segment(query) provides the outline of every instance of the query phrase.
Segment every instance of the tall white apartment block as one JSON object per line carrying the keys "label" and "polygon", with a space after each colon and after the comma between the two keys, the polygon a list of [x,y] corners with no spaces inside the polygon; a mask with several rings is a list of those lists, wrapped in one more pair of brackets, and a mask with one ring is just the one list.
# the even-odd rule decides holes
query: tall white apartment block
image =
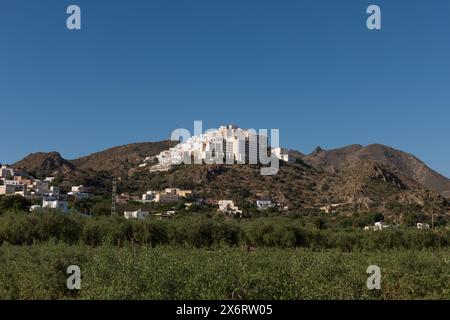
{"label": "tall white apartment block", "polygon": [[167,170],[173,165],[184,163],[201,163],[254,164],[259,163],[261,154],[267,156],[268,140],[267,135],[258,135],[254,130],[245,130],[232,125],[222,126],[215,130],[210,130],[198,136],[194,136],[170,149],[161,152],[157,157],[159,163],[149,169],[152,171],[163,171]]}

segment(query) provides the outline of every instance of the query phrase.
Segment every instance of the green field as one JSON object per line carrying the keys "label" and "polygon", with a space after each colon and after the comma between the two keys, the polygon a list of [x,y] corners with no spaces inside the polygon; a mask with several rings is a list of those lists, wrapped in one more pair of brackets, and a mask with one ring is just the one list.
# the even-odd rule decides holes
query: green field
{"label": "green field", "polygon": [[[450,250],[421,251],[403,250],[394,250],[386,252],[365,252],[343,253],[337,250],[331,250],[315,252],[307,249],[287,249],[263,248],[250,252],[241,248],[190,249],[161,246],[154,248],[147,246],[129,245],[121,247],[109,246],[92,247],[84,245],[73,245],[49,243],[29,246],[13,246],[4,244],[0,249],[0,299],[210,299],[450,299]],[[69,291],[66,287],[66,267],[73,264],[79,265],[82,272],[82,290]],[[366,286],[366,268],[374,263],[382,270],[381,290],[369,291]]]}
{"label": "green field", "polygon": [[[310,225],[306,219],[287,217],[264,217],[245,220],[228,219],[211,215],[185,215],[175,219],[163,221],[152,219],[133,221],[107,216],[91,217],[47,211],[36,214],[28,214],[21,212],[8,212],[0,215],[0,299],[399,299],[450,299],[450,231],[444,227],[433,230],[421,230],[401,226],[381,231],[363,231],[357,228],[327,227]],[[67,267],[71,265],[79,265],[82,275],[81,290],[67,290]],[[381,267],[381,290],[368,290],[366,284],[368,276],[366,270],[371,264]]]}

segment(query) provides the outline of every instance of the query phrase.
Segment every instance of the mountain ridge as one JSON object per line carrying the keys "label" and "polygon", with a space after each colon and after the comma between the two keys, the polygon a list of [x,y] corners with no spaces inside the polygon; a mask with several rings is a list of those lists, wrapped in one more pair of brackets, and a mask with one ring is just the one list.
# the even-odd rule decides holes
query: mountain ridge
{"label": "mountain ridge", "polygon": [[438,192],[447,197],[450,197],[450,180],[441,174],[430,168],[425,163],[415,156],[409,153],[395,149],[391,147],[380,144],[372,144],[365,146],[355,144],[334,149],[326,150],[316,150],[301,159],[308,164],[332,173],[341,170],[345,167],[349,166],[359,160],[371,160],[386,166],[392,170],[403,174],[417,181],[430,190]]}
{"label": "mountain ridge", "polygon": [[[318,148],[308,156],[294,150],[285,150],[298,158],[297,164],[289,165],[281,162],[280,173],[272,177],[261,177],[254,166],[207,166],[179,166],[168,172],[149,172],[148,168],[139,166],[146,157],[154,156],[177,143],[170,141],[135,143],[111,148],[72,160],[65,160],[58,152],[31,154],[12,166],[30,174],[41,174],[41,177],[54,174],[61,176],[62,186],[68,187],[75,184],[84,184],[92,186],[94,191],[108,195],[112,177],[121,177],[123,191],[139,193],[148,190],[160,190],[165,187],[194,188],[203,198],[212,200],[218,198],[237,197],[240,189],[250,199],[254,200],[260,197],[273,198],[293,208],[306,208],[328,203],[342,203],[360,210],[385,210],[396,203],[406,206],[411,205],[419,205],[438,212],[445,210],[447,204],[443,193],[424,186],[423,181],[427,182],[434,177],[445,179],[414,156],[383,145],[351,145],[331,150],[325,150]],[[435,184],[435,188],[443,185]],[[418,182],[423,177],[428,178]],[[446,182],[442,180],[444,188]]]}

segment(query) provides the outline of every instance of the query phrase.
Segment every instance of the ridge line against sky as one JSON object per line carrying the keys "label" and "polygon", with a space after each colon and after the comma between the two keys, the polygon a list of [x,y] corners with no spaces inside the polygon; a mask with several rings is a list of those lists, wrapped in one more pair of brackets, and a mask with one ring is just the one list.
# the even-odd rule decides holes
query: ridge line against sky
{"label": "ridge line against sky", "polygon": [[[382,11],[382,31],[369,31],[366,26],[366,9],[373,1],[291,0],[275,1],[229,0],[166,1],[162,0],[129,2],[115,1],[18,0],[0,4],[0,122],[6,137],[0,140],[0,162],[12,163],[32,152],[57,151],[69,159],[137,141],[164,141],[175,128],[192,129],[194,120],[203,120],[205,129],[231,123],[248,128],[279,128],[282,146],[309,154],[318,144],[325,149],[334,149],[353,143],[368,145],[376,142],[413,154],[444,176],[450,177],[450,150],[448,146],[450,110],[450,59],[450,18],[450,2],[443,0],[419,1],[376,1]],[[82,9],[82,31],[69,31],[66,27],[66,7],[77,3]]]}
{"label": "ridge line against sky", "polygon": [[[103,149],[94,151],[90,153],[83,154],[79,154],[72,157],[68,157],[63,154],[61,154],[62,158],[71,161],[87,156],[89,156],[95,153],[102,152],[112,148],[129,145],[129,144],[152,143],[156,143],[164,140],[158,141],[137,141],[128,143],[121,145],[116,145],[104,147]],[[320,147],[322,150],[329,151],[342,148],[347,146],[354,145],[360,145],[356,143],[330,148],[324,148],[318,145],[314,149],[307,152],[294,148],[281,145],[280,146],[287,149],[300,152],[304,154],[305,156],[311,154],[316,148]],[[449,177],[433,168],[421,159],[418,159],[423,162],[431,169],[435,171],[448,179]],[[9,163],[0,161],[0,164],[12,164],[21,160],[30,154],[26,154],[21,158]],[[35,151],[38,152],[45,152],[49,153],[52,152],[56,152],[61,153],[57,150],[52,150],[42,151]],[[376,143],[371,143],[366,145],[361,145],[364,147],[377,144],[382,146],[383,144]],[[407,151],[394,148],[396,150],[404,152],[408,154],[412,154]],[[384,145],[384,146],[393,148],[392,146]],[[171,140],[169,138],[165,140]],[[413,153],[412,155],[416,157]]]}

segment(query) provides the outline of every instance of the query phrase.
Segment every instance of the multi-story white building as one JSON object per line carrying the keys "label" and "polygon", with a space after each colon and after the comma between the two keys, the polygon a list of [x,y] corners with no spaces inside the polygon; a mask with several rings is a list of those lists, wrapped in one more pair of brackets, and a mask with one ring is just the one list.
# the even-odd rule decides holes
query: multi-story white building
{"label": "multi-story white building", "polygon": [[167,150],[162,151],[157,157],[159,163],[151,167],[151,171],[160,171],[169,170],[171,166],[183,163],[214,163],[219,164],[223,163],[230,164],[257,164],[262,156],[269,156],[267,151],[268,145],[268,136],[259,134],[252,130],[245,130],[233,125],[227,125],[215,130],[210,130],[198,136],[194,136],[181,143]]}
{"label": "multi-story white building", "polygon": [[43,194],[44,197],[48,200],[59,200],[61,194],[60,192],[60,188],[56,186],[52,186],[51,188],[50,186],[50,192]]}

